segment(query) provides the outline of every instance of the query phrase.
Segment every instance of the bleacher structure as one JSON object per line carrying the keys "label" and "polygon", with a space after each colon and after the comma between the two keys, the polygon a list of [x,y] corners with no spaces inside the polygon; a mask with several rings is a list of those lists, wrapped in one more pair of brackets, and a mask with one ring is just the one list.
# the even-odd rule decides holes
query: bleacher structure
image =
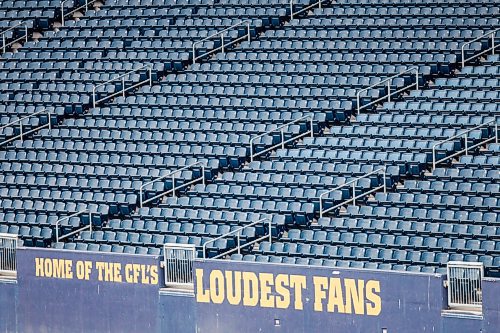
{"label": "bleacher structure", "polygon": [[[77,18],[66,17],[58,1],[2,1],[0,26],[6,31],[4,43],[15,40],[23,45],[2,55],[0,66],[0,111],[1,125],[0,134],[0,233],[18,234],[25,246],[145,254],[162,254],[164,243],[195,244],[199,256],[213,257],[236,246],[234,233],[211,244],[204,254],[203,243],[266,217],[272,222],[272,230],[255,226],[245,229],[241,237],[245,243],[269,232],[273,237],[229,257],[233,260],[445,273],[448,261],[483,262],[487,276],[500,275],[499,180],[498,166],[499,58],[494,49],[499,43],[499,5],[493,1],[386,1],[350,0],[314,3],[281,1],[232,0],[206,1],[114,0],[101,3],[75,2],[66,8],[85,8]],[[487,49],[491,51],[460,65],[464,54],[469,58]],[[34,30],[42,33],[35,41],[30,37]],[[311,4],[307,12],[294,13]],[[90,224],[91,229],[73,233]]]}

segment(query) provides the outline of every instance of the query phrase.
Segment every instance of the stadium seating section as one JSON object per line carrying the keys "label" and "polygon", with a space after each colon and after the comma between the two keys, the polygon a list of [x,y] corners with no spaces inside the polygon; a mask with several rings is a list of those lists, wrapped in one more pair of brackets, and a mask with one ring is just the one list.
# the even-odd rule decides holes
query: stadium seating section
{"label": "stadium seating section", "polygon": [[[204,242],[266,217],[272,221],[273,242],[264,241],[230,258],[235,260],[444,273],[447,261],[482,261],[489,274],[500,274],[499,145],[495,140],[433,167],[433,146],[439,160],[494,136],[500,108],[500,56],[488,55],[461,68],[461,45],[499,26],[500,8],[494,1],[397,0],[353,0],[327,1],[290,20],[289,0],[158,1],[154,0],[108,0],[98,7],[91,7],[77,20],[68,19],[62,28],[52,28],[60,19],[59,1],[1,1],[0,26],[4,30],[21,21],[44,36],[27,42],[16,52],[6,52],[0,64],[0,118],[3,125],[39,111],[49,111],[22,120],[25,131],[50,123],[52,126],[0,146],[0,232],[17,233],[27,246],[161,255],[163,243],[194,243],[201,257]],[[195,162],[203,162],[205,181],[140,207],[140,185]],[[55,242],[55,221],[85,209],[92,212],[93,231],[86,230],[59,243]],[[334,208],[354,195],[350,186],[326,195],[323,207],[334,209],[320,218],[320,194],[373,171],[372,175],[357,181],[354,192],[358,195],[385,185],[387,192],[377,191],[350,204]],[[169,177],[146,188],[147,199],[201,175],[195,168],[183,170],[173,182]],[[222,52],[219,37],[201,42],[196,49],[197,63],[193,64],[192,42],[199,40],[246,20],[251,34],[248,41],[246,23],[230,29],[224,35],[226,42],[240,40]],[[387,84],[364,91],[357,102],[358,91],[408,69],[407,73],[387,82],[391,91],[412,87],[398,96],[393,96],[374,106],[368,104],[387,95]],[[208,246],[209,258],[235,247],[235,237],[226,237]],[[86,214],[66,219],[60,228],[63,235],[90,223]],[[149,79],[145,65],[151,66],[151,82],[93,105],[94,86],[97,100]],[[243,229],[242,239],[245,243],[269,231],[262,226]],[[20,134],[19,123],[0,129],[0,142]],[[468,57],[490,46],[487,37],[467,47]],[[309,131],[313,134],[266,152],[266,148]],[[315,1],[296,1],[295,11]],[[277,132],[267,133],[293,120],[298,121]],[[124,79],[100,85],[123,74]],[[72,9],[86,2],[67,3]],[[468,130],[467,137],[453,137]],[[22,32],[12,30],[9,39]],[[374,171],[384,168],[386,177]],[[452,139],[435,147],[436,142]],[[202,55],[214,50],[212,57]]]}

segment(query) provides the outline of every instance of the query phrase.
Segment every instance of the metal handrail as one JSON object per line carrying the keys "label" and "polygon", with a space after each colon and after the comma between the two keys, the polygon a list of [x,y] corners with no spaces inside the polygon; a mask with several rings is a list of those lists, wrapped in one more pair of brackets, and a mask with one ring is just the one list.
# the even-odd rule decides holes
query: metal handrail
{"label": "metal handrail", "polygon": [[[282,125],[272,130],[268,131],[264,133],[251,138],[250,141],[250,158],[253,163],[254,158],[274,149],[280,147],[284,149],[286,144],[293,141],[308,135],[312,138],[314,137],[313,126],[313,115],[308,115],[303,117],[302,117]],[[259,152],[254,154],[253,142],[257,139],[278,131],[281,133],[281,142]],[[307,131],[289,139],[285,141],[283,129],[302,120],[307,120],[305,119],[309,119],[310,129]]]}
{"label": "metal handrail", "polygon": [[[356,95],[357,103],[357,114],[359,115],[361,110],[386,99],[389,102],[391,102],[391,96],[392,96],[415,86],[417,91],[419,88],[419,74],[418,67],[413,67],[408,69],[372,85],[366,88],[359,90]],[[360,94],[384,83],[387,83],[387,95],[379,98],[369,103],[362,106],[360,104]],[[391,92],[391,87],[390,82],[394,79],[412,71],[415,71],[416,81],[415,83],[411,84],[393,92]]]}
{"label": "metal handrail", "polygon": [[[93,101],[93,107],[95,108],[97,104],[120,94],[125,98],[125,92],[132,89],[137,87],[147,82],[152,86],[152,65],[146,65],[139,68],[130,71],[100,84],[94,85],[92,93]],[[121,79],[122,85],[122,90],[109,95],[98,100],[96,100],[96,89],[105,85],[112,82],[119,81],[117,80]],[[149,74],[148,79],[139,82],[125,89],[125,77],[131,74],[139,71],[144,69],[148,69]]]}
{"label": "metal handrail", "polygon": [[[56,242],[58,243],[62,240],[73,235],[85,230],[88,229],[92,232],[92,212],[86,209],[73,214],[58,220],[55,222],[56,232]],[[69,219],[73,217],[78,216],[85,213],[89,213],[89,225],[78,229],[67,234],[61,237],[59,237],[59,226],[61,222]]]}
{"label": "metal handrail", "polygon": [[[237,233],[237,247],[229,250],[223,253],[219,254],[211,259],[216,259],[224,256],[233,252],[238,251],[238,254],[241,254],[241,249],[248,246],[260,241],[268,238],[269,242],[272,242],[272,222],[270,218],[265,218],[260,220],[241,227],[204,243],[202,248],[203,254],[203,258],[207,260],[206,253],[206,249],[208,244],[214,243],[218,240]],[[241,246],[241,233],[244,229],[255,226],[261,222],[264,226],[266,221],[268,222],[268,228],[269,226],[268,234],[260,237]]]}
{"label": "metal handrail", "polygon": [[316,3],[311,4],[308,6],[296,12],[293,11],[293,4],[294,0],[290,0],[290,17],[293,21],[294,17],[294,15],[297,15],[317,5],[320,10],[322,7],[322,3],[328,1],[326,0],[320,0]]}
{"label": "metal handrail", "polygon": [[[500,27],[496,29],[488,32],[470,41],[463,44],[461,48],[462,64],[462,68],[465,67],[465,63],[482,55],[490,51],[491,50],[493,56],[495,53],[495,36],[498,31],[500,31]],[[489,35],[491,35],[492,47],[485,50],[466,59],[465,58],[465,47]]]}
{"label": "metal handrail", "polygon": [[[197,60],[205,56],[221,50],[222,54],[226,53],[225,52],[225,47],[232,45],[246,38],[249,43],[251,41],[250,24],[250,20],[245,20],[213,34],[201,40],[194,42],[192,46],[193,66]],[[196,45],[197,45],[218,35],[220,35],[221,41],[221,46],[213,49],[201,55],[196,56]],[[236,39],[226,44],[224,40],[224,32],[228,31],[236,27],[240,26],[246,24],[247,28],[247,34]]]}
{"label": "metal handrail", "polygon": [[[498,143],[498,129],[497,116],[496,118],[489,121],[474,127],[437,143],[432,146],[432,166],[433,166],[432,170],[435,171],[436,165],[448,159],[452,158],[465,152],[466,155],[468,155],[468,151],[491,141],[495,140],[495,143]],[[436,147],[441,145],[452,140],[456,139],[458,138],[464,138],[465,145],[465,149],[459,151],[445,157],[437,161],[436,160]],[[469,147],[467,142],[468,138],[468,133],[484,127],[492,123],[495,123],[495,136],[487,139]]]}
{"label": "metal handrail", "polygon": [[[385,194],[387,192],[386,185],[386,169],[387,168],[383,167],[378,169],[345,183],[336,187],[335,188],[322,193],[319,197],[320,213],[321,218],[328,212],[344,205],[352,201],[354,206],[356,205],[356,199],[360,198],[366,195],[370,194],[383,188]],[[323,197],[346,186],[352,184],[353,196],[352,198],[345,201],[332,207],[323,210]],[[379,186],[357,196],[355,191],[356,183],[361,179],[366,178],[377,173],[383,173],[383,185]]]}
{"label": "metal handrail", "polygon": [[[6,51],[6,47],[11,45],[23,39],[27,42],[28,42],[28,27],[26,23],[21,22],[16,25],[1,32],[0,33],[2,36],[2,47],[3,53],[7,52]],[[25,31],[25,35],[14,40],[7,44],[6,43],[6,38],[5,34],[9,31],[10,31],[18,27],[24,25]]]}
{"label": "metal handrail", "polygon": [[[205,165],[201,162],[196,162],[189,165],[176,170],[172,171],[165,175],[157,178],[144,184],[140,186],[140,207],[143,208],[143,205],[154,200],[158,198],[166,195],[172,192],[175,198],[175,191],[192,184],[202,180],[203,185],[205,185]],[[154,183],[162,180],[171,176],[172,178],[172,184],[173,188],[167,191],[161,193],[144,201],[143,197],[144,187],[148,186]],[[201,177],[192,180],[176,188],[175,181],[175,174],[176,174],[182,171],[198,165],[201,167],[202,172],[201,173]]]}
{"label": "metal handrail", "polygon": [[[23,140],[24,135],[27,135],[36,131],[43,128],[48,127],[49,131],[51,128],[51,115],[50,111],[46,110],[42,110],[26,116],[18,119],[0,127],[0,130],[9,127],[16,124],[17,123],[19,123],[20,134],[9,139],[5,140],[2,142],[0,142],[0,146],[20,138],[22,142]],[[42,113],[46,113],[48,116],[48,120],[47,124],[42,125],[36,128],[30,130],[26,132],[23,132],[23,126],[22,121]]]}
{"label": "metal handrail", "polygon": [[98,0],[92,0],[88,1],[88,0],[85,1],[85,5],[83,5],[74,9],[67,13],[64,13],[64,5],[67,1],[71,1],[69,0],[63,0],[61,4],[61,26],[64,26],[65,21],[65,17],[70,15],[80,10],[81,9],[85,8],[85,11],[89,10],[88,9],[88,5],[97,1]]}

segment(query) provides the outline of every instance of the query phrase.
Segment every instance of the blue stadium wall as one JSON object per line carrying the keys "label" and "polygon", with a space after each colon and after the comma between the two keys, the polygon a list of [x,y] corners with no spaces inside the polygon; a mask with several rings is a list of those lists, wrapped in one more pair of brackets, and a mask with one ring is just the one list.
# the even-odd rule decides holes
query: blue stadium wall
{"label": "blue stadium wall", "polygon": [[195,266],[195,294],[162,289],[164,279],[159,257],[120,254],[31,249],[18,249],[18,281],[0,280],[0,332],[259,332],[381,332],[385,328],[388,332],[499,333],[500,324],[500,279],[487,279],[483,280],[483,316],[474,316],[446,312],[446,291],[443,285],[444,279],[441,275],[415,274],[361,270],[220,261],[196,261]]}

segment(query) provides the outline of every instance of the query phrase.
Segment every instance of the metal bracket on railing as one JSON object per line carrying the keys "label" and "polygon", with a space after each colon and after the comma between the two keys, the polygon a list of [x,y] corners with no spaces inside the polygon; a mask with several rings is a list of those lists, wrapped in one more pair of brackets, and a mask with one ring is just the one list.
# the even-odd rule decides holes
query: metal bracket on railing
{"label": "metal bracket on railing", "polygon": [[[201,162],[196,162],[189,165],[173,171],[163,176],[159,177],[140,186],[140,207],[142,208],[144,204],[145,204],[170,193],[172,193],[175,198],[175,191],[195,183],[201,180],[204,186],[205,184],[205,165]],[[172,179],[172,184],[173,188],[167,191],[161,193],[151,198],[144,200],[144,188],[156,182],[157,182],[165,179],[169,177],[173,178]],[[180,172],[198,165],[201,169],[201,176],[177,187],[175,183],[175,175]]]}
{"label": "metal bracket on railing", "polygon": [[[2,53],[5,53],[7,47],[15,43],[24,39],[26,43],[27,41],[28,43],[28,27],[26,23],[21,22],[16,25],[1,32],[0,33],[2,36]],[[24,26],[25,34],[25,35],[18,38],[6,44],[6,36],[5,34],[10,31],[20,26]]]}
{"label": "metal bracket on railing", "polygon": [[[358,91],[356,95],[357,103],[357,114],[359,115],[361,110],[379,102],[386,100],[391,103],[391,96],[398,94],[413,87],[416,87],[416,90],[419,90],[419,72],[417,67],[412,67],[398,74],[392,76],[370,86],[362,89]],[[373,88],[382,84],[386,84],[387,88],[387,95],[379,98],[369,103],[362,106],[360,104],[360,97],[361,93],[365,92]],[[415,78],[416,78],[415,82],[398,90],[391,91],[391,84],[392,80],[405,74],[415,71]]]}
{"label": "metal bracket on railing", "polygon": [[[236,235],[237,239],[237,247],[229,250],[216,256],[210,259],[215,259],[219,258],[236,251],[241,255],[241,249],[248,246],[252,245],[265,239],[268,239],[269,242],[272,242],[272,222],[270,218],[265,218],[258,221],[249,224],[234,230],[223,235],[208,241],[203,244],[203,258],[207,260],[206,253],[206,249],[208,244],[215,243],[217,240],[222,239],[228,236]],[[267,220],[268,230],[268,234],[267,234],[249,242],[241,245],[241,237],[242,231],[246,229],[254,226],[261,223],[265,226]]]}
{"label": "metal bracket on railing", "polygon": [[[73,235],[81,232],[87,229],[89,229],[92,233],[92,214],[93,213],[88,210],[83,210],[78,212],[58,220],[55,222],[56,232],[56,242],[59,243],[60,241]],[[59,226],[61,222],[69,219],[73,217],[81,215],[87,213],[88,213],[89,217],[89,225],[78,229],[67,234],[61,237],[59,237]]]}
{"label": "metal bracket on railing", "polygon": [[[488,32],[470,41],[463,44],[461,48],[462,66],[462,68],[465,67],[465,63],[482,55],[491,51],[493,56],[495,53],[495,37],[497,32],[500,31],[500,27],[496,29]],[[491,41],[492,45],[491,48],[484,50],[477,54],[465,59],[465,47],[485,37],[490,36],[491,34]]]}
{"label": "metal bracket on railing", "polygon": [[295,15],[297,15],[303,12],[308,10],[313,7],[318,6],[319,9],[323,8],[322,7],[322,3],[328,1],[326,0],[321,0],[306,7],[296,12],[293,11],[294,0],[290,0],[290,5],[289,3],[290,9],[290,17],[293,21]]}
{"label": "metal bracket on railing", "polygon": [[[465,152],[466,155],[468,155],[468,151],[475,148],[483,145],[491,141],[495,140],[495,143],[498,143],[498,127],[497,118],[494,119],[467,130],[437,143],[432,146],[432,171],[434,171],[437,164],[461,154]],[[436,147],[448,142],[458,138],[464,138],[465,149],[457,152],[453,154],[436,161]],[[495,136],[482,141],[472,146],[468,146],[468,133],[469,133],[480,128],[487,127],[494,122],[495,132]]]}
{"label": "metal bracket on railing", "polygon": [[[199,41],[193,42],[192,49],[193,64],[195,64],[198,59],[216,52],[220,49],[223,55],[225,52],[225,48],[245,39],[249,42],[251,41],[250,22],[251,21],[247,20],[233,25],[221,31],[215,33]],[[196,53],[196,46],[214,37],[220,35],[221,42],[221,46],[213,49],[201,55],[197,56]],[[224,39],[224,33],[234,28],[242,25],[246,25],[247,29],[247,34],[244,35],[230,42],[226,43]]]}
{"label": "metal bracket on railing", "polygon": [[[92,91],[93,103],[93,107],[95,108],[97,104],[118,95],[125,97],[125,92],[129,90],[133,89],[145,83],[149,83],[150,86],[152,86],[152,65],[146,65],[116,77],[105,82],[94,86]],[[122,90],[97,100],[96,99],[96,89],[112,82],[117,82],[115,81],[121,80],[122,84]],[[125,78],[131,74],[145,69],[147,69],[148,77],[146,80],[138,82],[139,83],[134,84],[129,87],[125,88]]]}
{"label": "metal bracket on railing", "polygon": [[[16,120],[9,123],[0,127],[0,130],[5,129],[3,128],[11,127],[19,122],[19,126],[20,134],[13,137],[2,142],[0,142],[0,146],[15,140],[19,138],[23,141],[24,136],[30,134],[43,128],[48,127],[49,131],[51,128],[51,115],[50,111],[46,110],[43,110],[39,111],[29,115]],[[22,121],[37,115],[41,114],[43,113],[48,115],[48,120],[47,124],[42,125],[33,129],[29,130],[26,132],[24,132]]]}
{"label": "metal bracket on railing", "polygon": [[[253,163],[254,158],[259,156],[267,152],[279,147],[283,149],[285,148],[285,144],[296,140],[308,135],[312,138],[314,137],[313,126],[313,115],[308,115],[303,117],[299,118],[287,123],[267,132],[256,136],[250,139],[250,158]],[[281,142],[254,154],[254,145],[253,143],[255,140],[268,135],[275,132],[279,132],[281,136]],[[309,119],[310,129],[307,131],[291,138],[287,140],[285,140],[284,132],[284,128],[294,124],[303,120],[306,120]]]}
{"label": "metal bracket on railing", "polygon": [[61,4],[61,26],[64,26],[65,22],[65,17],[69,16],[76,12],[81,10],[81,9],[85,8],[85,11],[88,11],[88,6],[93,3],[97,1],[98,0],[86,0],[84,5],[81,6],[74,9],[67,13],[64,13],[64,5],[68,0],[64,0]]}
{"label": "metal bracket on railing", "polygon": [[[321,218],[328,212],[338,208],[352,201],[354,206],[356,205],[356,199],[358,199],[369,194],[370,194],[383,188],[384,193],[388,192],[387,191],[386,184],[386,169],[387,168],[383,167],[378,169],[357,178],[336,187],[335,188],[322,193],[319,197],[320,215]],[[323,209],[323,198],[327,195],[342,188],[352,184],[352,193],[353,197],[341,203],[327,209]],[[383,185],[379,186],[357,196],[355,190],[357,182],[361,179],[366,178],[372,175],[378,173],[382,173],[383,177]]]}

